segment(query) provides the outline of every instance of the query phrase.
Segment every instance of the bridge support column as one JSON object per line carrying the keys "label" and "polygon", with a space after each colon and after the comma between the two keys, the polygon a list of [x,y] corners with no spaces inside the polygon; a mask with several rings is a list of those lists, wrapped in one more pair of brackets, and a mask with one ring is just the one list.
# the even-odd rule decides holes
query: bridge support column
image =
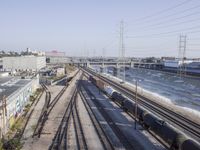
{"label": "bridge support column", "polygon": [[88,62],[84,65],[86,65],[86,67],[90,68],[91,67],[89,62]]}
{"label": "bridge support column", "polygon": [[100,67],[100,73],[103,73],[104,71],[104,67]]}
{"label": "bridge support column", "polygon": [[113,75],[116,76],[119,74],[119,68],[115,67],[113,69]]}
{"label": "bridge support column", "polygon": [[134,68],[134,62],[131,62],[131,68]]}

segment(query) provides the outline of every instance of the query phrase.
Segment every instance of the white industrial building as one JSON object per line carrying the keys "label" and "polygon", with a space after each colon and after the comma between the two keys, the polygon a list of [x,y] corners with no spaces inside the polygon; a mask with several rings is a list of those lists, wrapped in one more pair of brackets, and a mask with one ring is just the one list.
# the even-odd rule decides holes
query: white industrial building
{"label": "white industrial building", "polygon": [[30,95],[32,95],[35,90],[39,87],[39,78],[37,77],[35,77],[31,79],[22,79],[18,77],[14,77],[8,76],[6,77],[0,77],[0,136],[1,138],[2,134],[6,134],[8,130],[15,122],[19,115],[20,116],[23,112],[23,110],[25,106],[29,101]]}
{"label": "white industrial building", "polygon": [[42,56],[17,56],[15,57],[3,57],[3,70],[6,71],[15,71],[13,70],[20,71],[37,71],[41,69],[42,68],[46,67],[46,57]]}
{"label": "white industrial building", "polygon": [[71,58],[64,56],[49,56],[48,58],[47,56],[47,61],[48,59],[47,63],[52,64],[60,64],[71,63],[71,61],[72,63]]}
{"label": "white industrial building", "polygon": [[[181,64],[182,66],[183,62],[183,61],[176,59],[178,60],[165,60],[164,62],[164,66],[167,67],[177,68],[180,67]],[[190,60],[184,60],[184,64],[188,64],[192,63],[194,61]]]}
{"label": "white industrial building", "polygon": [[47,59],[47,63],[52,64],[60,64],[71,63],[71,58],[66,56],[65,57],[65,52],[61,52],[54,50],[55,51],[45,52],[45,54]]}

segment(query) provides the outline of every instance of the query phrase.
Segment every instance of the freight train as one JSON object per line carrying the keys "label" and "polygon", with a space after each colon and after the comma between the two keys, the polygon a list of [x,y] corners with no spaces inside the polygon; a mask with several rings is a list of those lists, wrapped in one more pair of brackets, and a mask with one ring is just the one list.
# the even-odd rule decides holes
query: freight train
{"label": "freight train", "polygon": [[[159,118],[145,109],[141,106],[137,106],[137,117],[140,123],[147,129],[154,132],[157,135],[168,145],[171,150],[200,150],[200,146],[194,141],[190,139],[183,134],[179,131],[163,120]],[[102,91],[111,99],[119,104],[124,111],[128,112],[133,115],[135,115],[135,111],[136,107],[135,102],[126,97],[119,92],[115,90],[111,87],[101,80],[92,76],[89,76],[89,80],[94,84]]]}

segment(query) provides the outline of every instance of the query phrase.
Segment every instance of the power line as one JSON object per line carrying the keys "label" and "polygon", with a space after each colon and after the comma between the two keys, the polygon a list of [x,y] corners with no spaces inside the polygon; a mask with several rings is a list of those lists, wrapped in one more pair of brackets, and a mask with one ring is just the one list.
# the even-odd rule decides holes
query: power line
{"label": "power line", "polygon": [[[159,29],[171,27],[179,25],[184,24],[195,22],[200,20],[200,19],[193,19],[185,21],[172,24],[167,24],[166,26],[156,27],[152,28],[148,28],[148,30],[157,29]],[[147,29],[143,29],[141,30],[145,30]]]}
{"label": "power line", "polygon": [[183,32],[184,30],[184,32],[188,30],[192,30],[192,31],[189,32],[189,31],[186,33],[195,33],[200,32],[200,31],[194,31],[192,29],[200,28],[200,25],[196,26],[195,26],[188,28],[181,29],[172,31],[159,33],[155,34],[144,35],[134,36],[127,36],[127,38],[139,38],[143,37],[158,36],[165,35],[179,33],[179,32]]}
{"label": "power line", "polygon": [[[183,16],[169,19],[165,21],[160,22],[153,24],[148,25],[148,26],[144,26],[144,28],[147,27],[145,28],[149,29],[149,27],[153,27],[165,24],[166,26],[166,23],[170,22],[175,20],[176,21],[180,19],[188,18],[189,17],[195,15],[200,14],[199,10],[198,12],[196,12]],[[191,21],[198,21],[198,19],[194,19],[186,21],[177,23],[173,24],[176,25],[190,22]]]}
{"label": "power line", "polygon": [[153,14],[145,16],[141,18],[135,19],[134,22],[137,22],[141,20],[150,19],[151,18],[159,15],[167,12],[181,6],[186,4],[194,0],[187,0],[185,1],[180,3],[176,5],[163,10],[157,12]]}
{"label": "power line", "polygon": [[200,5],[198,5],[193,7],[177,12],[164,16],[157,18],[152,19],[150,18],[152,20],[143,20],[139,22],[136,21],[136,22],[130,24],[134,25],[138,25],[136,24],[140,25],[142,23],[146,23],[153,22],[159,20],[163,20],[164,19],[165,21],[166,18],[173,17],[176,15],[185,13],[185,12],[196,9],[196,8],[200,8]]}

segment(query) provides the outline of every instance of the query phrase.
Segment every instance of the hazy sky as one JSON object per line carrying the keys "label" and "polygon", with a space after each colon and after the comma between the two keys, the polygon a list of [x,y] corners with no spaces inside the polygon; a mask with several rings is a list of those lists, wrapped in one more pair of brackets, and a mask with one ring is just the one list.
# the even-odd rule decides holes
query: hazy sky
{"label": "hazy sky", "polygon": [[187,49],[186,56],[191,57],[200,57],[200,0],[0,0],[0,50],[24,50],[29,46],[33,51],[34,49],[48,51],[52,50],[65,51],[67,55],[74,56],[81,56],[85,55],[90,56],[99,56],[103,55],[102,49],[105,48],[105,56],[118,56],[119,52],[119,29],[120,21],[123,19],[125,23],[124,27],[125,33],[124,32],[125,42],[126,56],[146,56],[178,56],[178,36],[181,34],[187,34]]}

